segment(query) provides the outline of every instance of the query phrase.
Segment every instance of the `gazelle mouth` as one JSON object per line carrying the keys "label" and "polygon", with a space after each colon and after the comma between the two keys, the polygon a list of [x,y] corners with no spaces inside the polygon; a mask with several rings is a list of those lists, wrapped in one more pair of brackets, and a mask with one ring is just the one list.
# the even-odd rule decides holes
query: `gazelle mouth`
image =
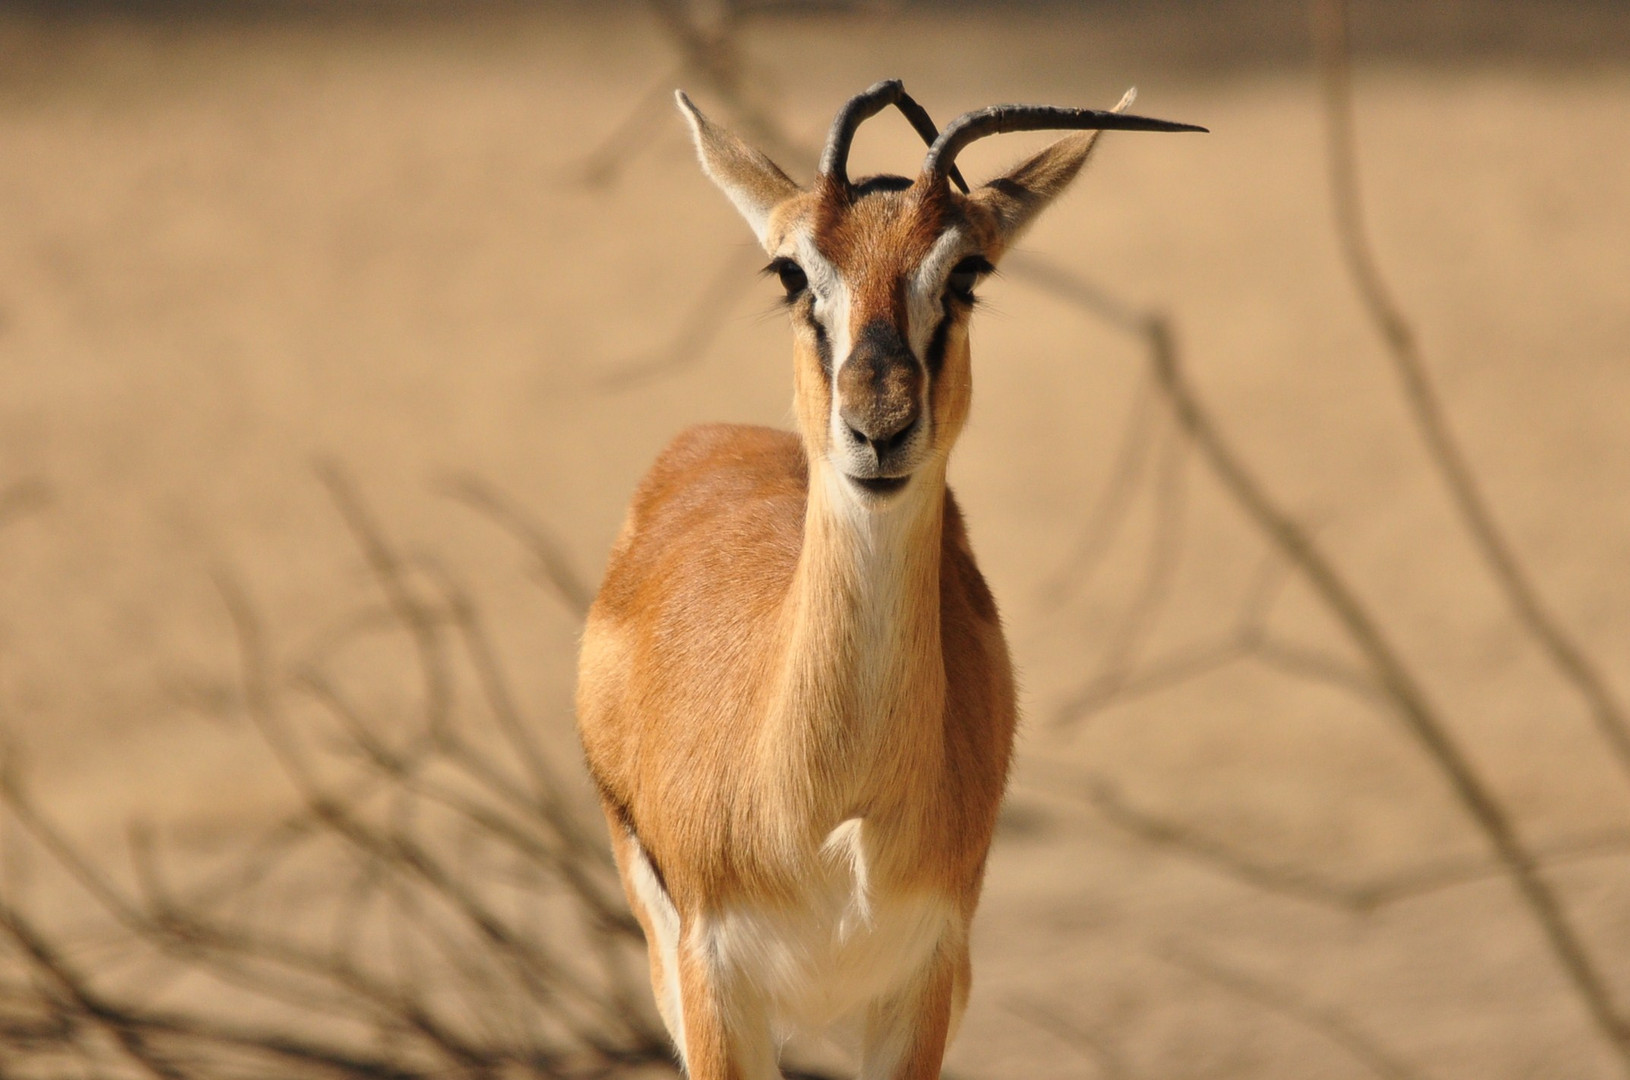
{"label": "gazelle mouth", "polygon": [[872,494],[891,494],[900,490],[908,483],[911,477],[908,473],[904,476],[892,477],[860,477],[849,475],[848,478],[854,483]]}

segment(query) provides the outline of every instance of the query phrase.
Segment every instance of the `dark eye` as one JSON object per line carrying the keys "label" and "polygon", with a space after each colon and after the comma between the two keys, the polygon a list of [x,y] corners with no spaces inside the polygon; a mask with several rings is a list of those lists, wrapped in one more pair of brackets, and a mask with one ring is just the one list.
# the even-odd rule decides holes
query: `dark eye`
{"label": "dark eye", "polygon": [[981,277],[995,269],[984,257],[976,255],[961,259],[952,270],[947,280],[947,290],[963,302],[973,302],[973,289]]}
{"label": "dark eye", "polygon": [[808,286],[807,278],[801,267],[790,258],[778,258],[765,268],[765,272],[776,274],[786,294],[786,299],[791,300],[796,299]]}

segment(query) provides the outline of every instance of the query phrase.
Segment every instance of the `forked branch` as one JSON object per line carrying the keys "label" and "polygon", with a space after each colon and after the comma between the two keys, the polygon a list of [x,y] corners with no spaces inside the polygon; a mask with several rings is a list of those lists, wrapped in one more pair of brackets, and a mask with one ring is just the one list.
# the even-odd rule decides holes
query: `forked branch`
{"label": "forked branch", "polygon": [[[1231,499],[1298,572],[1341,626],[1400,719],[1445,779],[1455,797],[1489,843],[1596,1025],[1630,1075],[1630,1029],[1614,1003],[1609,985],[1553,888],[1547,883],[1495,792],[1472,765],[1441,713],[1372,614],[1308,531],[1274,501],[1253,472],[1245,465],[1187,376],[1169,318],[1153,311],[1133,321],[1113,320],[1116,325],[1135,328],[1146,344],[1157,383],[1175,418]],[[1055,295],[1095,315],[1106,308],[1121,314],[1130,310],[1124,303],[1086,304],[1080,299],[1100,292],[1083,282],[1068,282],[1068,272],[1054,270],[1041,282]]]}
{"label": "forked branch", "polygon": [[1585,702],[1600,733],[1626,776],[1630,778],[1630,716],[1592,660],[1545,604],[1498,523],[1452,430],[1420,350],[1418,335],[1382,275],[1369,238],[1359,180],[1346,0],[1311,0],[1324,101],[1327,165],[1337,233],[1345,265],[1365,312],[1382,337],[1416,427],[1475,546],[1523,627]]}

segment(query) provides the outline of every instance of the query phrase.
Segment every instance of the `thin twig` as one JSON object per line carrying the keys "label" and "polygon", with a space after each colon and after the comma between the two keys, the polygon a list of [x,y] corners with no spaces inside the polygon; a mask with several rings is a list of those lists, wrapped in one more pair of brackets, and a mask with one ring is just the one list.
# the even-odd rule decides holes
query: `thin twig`
{"label": "thin twig", "polygon": [[1419,1080],[1423,1074],[1408,1065],[1376,1037],[1362,1030],[1339,1010],[1331,1006],[1313,1003],[1302,990],[1281,985],[1260,975],[1249,974],[1193,952],[1172,947],[1164,951],[1162,958],[1194,975],[1283,1016],[1323,1036],[1383,1080]]}
{"label": "thin twig", "polygon": [[1129,805],[1112,783],[1102,778],[1090,778],[1080,793],[1108,825],[1153,847],[1177,851],[1201,863],[1221,870],[1230,876],[1265,892],[1355,911],[1364,909],[1358,893],[1327,881],[1320,876],[1300,868],[1265,863],[1184,824],[1159,817]]}
{"label": "thin twig", "polygon": [[1111,638],[1111,644],[1086,686],[1061,710],[1060,717],[1080,715],[1079,702],[1112,698],[1129,678],[1138,651],[1161,616],[1182,551],[1185,501],[1183,480],[1187,445],[1175,430],[1166,438],[1160,452],[1155,486],[1153,533],[1143,571],[1132,601]]}
{"label": "thin twig", "polygon": [[1276,638],[1265,627],[1278,584],[1279,560],[1268,559],[1256,582],[1246,595],[1235,630],[1215,640],[1186,645],[1136,667],[1111,668],[1117,675],[1111,679],[1096,677],[1060,704],[1052,719],[1054,727],[1067,727],[1105,710],[1151,694],[1166,691],[1244,661],[1254,661],[1286,675],[1337,689],[1358,699],[1365,706],[1391,713],[1391,702],[1367,672],[1321,650]]}
{"label": "thin twig", "polygon": [[673,89],[683,76],[685,69],[681,68],[660,77],[640,96],[623,120],[613,126],[609,133],[572,168],[571,172],[587,186],[606,189],[616,183],[621,172],[650,141],[648,137],[661,122],[669,119],[673,101]]}
{"label": "thin twig", "polygon": [[1174,688],[1224,668],[1246,657],[1249,652],[1247,643],[1237,634],[1231,634],[1222,640],[1186,646],[1144,664],[1140,669],[1126,673],[1112,684],[1090,682],[1060,704],[1051,722],[1055,728],[1066,728],[1075,725],[1112,706],[1123,705],[1142,697]]}
{"label": "thin twig", "polygon": [[785,160],[811,158],[815,155],[801,141],[790,135],[773,111],[755,99],[749,88],[748,67],[740,38],[741,22],[727,17],[714,28],[704,28],[693,17],[693,11],[677,0],[647,0],[647,4],[681,54],[685,72],[700,80],[707,89],[729,102],[738,125],[753,144],[773,158]]}
{"label": "thin twig", "polygon": [[133,935],[187,961],[214,955],[208,971],[227,982],[237,982],[265,996],[309,1007],[332,1007],[339,1003],[313,999],[309,982],[297,989],[281,985],[251,971],[220,960],[221,956],[237,956],[266,962],[343,988],[354,1002],[366,1003],[375,1015],[393,1015],[403,1020],[456,1062],[479,1062],[483,1055],[435,1022],[424,1009],[366,977],[360,970],[345,964],[318,960],[290,942],[281,941],[264,930],[253,936],[215,924],[182,906],[165,891],[156,875],[144,875],[155,905],[149,911],[125,895],[79,851],[13,781],[5,789],[6,804],[29,831],[112,917],[129,929]]}
{"label": "thin twig", "polygon": [[345,521],[385,597],[415,644],[425,685],[424,708],[426,727],[433,738],[445,738],[448,731],[453,691],[440,630],[433,612],[420,601],[408,584],[403,562],[392,550],[349,476],[334,461],[319,462],[317,473]]}
{"label": "thin twig", "polygon": [[753,280],[753,272],[765,258],[759,248],[743,245],[720,265],[692,301],[677,330],[663,347],[649,354],[626,361],[597,380],[598,389],[613,393],[629,390],[688,367],[702,360],[725,325],[724,316]]}
{"label": "thin twig", "polygon": [[1141,379],[1127,421],[1123,426],[1123,436],[1110,469],[1110,478],[1100,493],[1070,554],[1059,568],[1047,578],[1037,595],[1037,603],[1045,614],[1058,609],[1093,576],[1124,525],[1153,442],[1151,437],[1152,421],[1158,417],[1150,380]]}
{"label": "thin twig", "polygon": [[[784,163],[815,159],[820,147],[792,134],[778,116],[760,100],[755,91],[757,80],[749,78],[741,32],[752,15],[764,13],[758,5],[731,5],[715,27],[703,27],[691,9],[676,0],[646,0],[660,27],[681,56],[679,75],[698,79],[707,90],[724,100],[741,130],[761,150]],[[720,315],[746,288],[761,256],[755,247],[744,246],[711,277],[691,305],[674,337],[660,350],[628,362],[602,379],[600,388],[611,391],[624,390],[685,367],[701,359],[724,325]],[[591,156],[592,167],[611,174],[619,165],[618,142],[624,162],[630,151],[629,143],[617,134]],[[644,122],[643,103],[624,125],[624,130]]]}
{"label": "thin twig", "polygon": [[[1103,777],[1088,777],[1084,783],[1072,774],[1049,788],[1084,800],[1113,828],[1147,845],[1172,851],[1214,869],[1262,891],[1362,914],[1455,887],[1498,879],[1506,874],[1504,867],[1484,857],[1445,858],[1385,873],[1367,882],[1344,883],[1307,868],[1263,860],[1186,823],[1161,816],[1128,803],[1115,785]],[[1630,832],[1617,828],[1535,843],[1535,862],[1547,866],[1630,854]]]}
{"label": "thin twig", "polygon": [[1416,331],[1389,289],[1376,261],[1366,225],[1358,171],[1346,0],[1312,0],[1311,4],[1323,86],[1328,174],[1343,261],[1365,310],[1384,341],[1415,425],[1476,547],[1522,625],[1587,704],[1597,728],[1626,775],[1630,777],[1630,716],[1598,668],[1545,604],[1496,519],[1464,453],[1450,429],[1445,410],[1421,354]]}
{"label": "thin twig", "polygon": [[[571,968],[552,955],[541,941],[523,940],[512,933],[488,906],[422,844],[398,832],[381,832],[352,812],[345,802],[326,791],[282,716],[258,619],[240,591],[224,578],[221,587],[238,633],[246,700],[251,718],[313,814],[362,855],[376,860],[393,875],[408,878],[431,891],[469,922],[473,931],[513,968],[521,986],[543,1006],[558,1010],[556,1015],[582,1044],[604,1051],[611,1048],[601,1033],[616,1032],[635,1045],[649,1040],[631,1018],[618,1015],[585,986]],[[375,560],[391,558],[381,536],[370,529],[363,532],[373,546]],[[423,619],[420,608],[403,611],[403,619]],[[381,575],[399,581],[395,565]]]}
{"label": "thin twig", "polygon": [[1423,687],[1362,602],[1305,529],[1271,500],[1253,474],[1246,469],[1187,379],[1168,319],[1154,314],[1148,320],[1147,335],[1156,372],[1177,417],[1234,501],[1286,554],[1337,619],[1366,660],[1406,726],[1447,781],[1457,799],[1491,844],[1600,1031],[1618,1051],[1626,1070],[1630,1074],[1630,1028],[1618,1013],[1608,985],[1552,887],[1544,880],[1502,803],[1472,764]]}
{"label": "thin twig", "polygon": [[543,812],[565,839],[582,840],[577,821],[563,798],[564,784],[533,735],[533,727],[522,715],[500,661],[499,654],[471,592],[450,569],[436,561],[426,566],[438,584],[454,627],[478,675],[484,697],[503,737],[530,774]]}
{"label": "thin twig", "polygon": [[[1405,726],[1444,778],[1458,802],[1488,841],[1593,1021],[1630,1074],[1630,1025],[1619,1015],[1610,987],[1553,888],[1545,881],[1503,804],[1475,768],[1420,682],[1365,605],[1305,527],[1267,495],[1259,479],[1245,465],[1186,374],[1169,317],[1150,311],[1131,324],[1146,344],[1158,384],[1175,417],[1232,501],[1301,575],[1350,639]],[[1119,319],[1133,307],[1102,299],[1104,292],[1055,267],[1043,281],[1046,291],[1083,310],[1116,312],[1115,325],[1128,326]]]}
{"label": "thin twig", "polygon": [[1034,998],[1014,996],[1003,1001],[1004,1010],[1049,1034],[1092,1060],[1105,1080],[1136,1080],[1138,1074],[1128,1066],[1122,1054],[1099,1033],[1090,1030],[1078,1021],[1071,1019],[1048,1004]]}
{"label": "thin twig", "polygon": [[[384,832],[374,828],[319,784],[315,771],[284,721],[271,681],[271,668],[264,652],[264,636],[250,606],[233,586],[223,585],[240,643],[249,714],[313,814],[364,857],[376,858],[383,868],[429,889],[456,911],[491,948],[513,968],[520,984],[544,1007],[550,1007],[581,1043],[605,1051],[608,1047],[600,1033],[624,1033],[631,1044],[648,1041],[627,1016],[618,1015],[582,984],[571,967],[554,958],[543,943],[516,937],[472,890],[420,843],[400,832]],[[378,534],[366,533],[375,545],[375,560],[389,551]],[[404,618],[421,619],[419,607],[402,613]]]}
{"label": "thin twig", "polygon": [[519,541],[535,560],[537,574],[556,594],[569,611],[580,620],[586,616],[595,591],[578,573],[566,553],[565,545],[552,530],[522,509],[516,502],[480,478],[467,474],[451,478],[440,486],[446,494],[486,517]]}
{"label": "thin twig", "polygon": [[1246,645],[1246,655],[1286,675],[1336,688],[1349,694],[1367,705],[1390,711],[1390,702],[1370,674],[1339,658],[1310,647],[1280,640],[1264,632],[1252,637]]}
{"label": "thin twig", "polygon": [[[479,828],[484,836],[501,841],[511,849],[559,875],[603,924],[637,937],[640,930],[623,908],[583,873],[580,865],[588,860],[586,850],[576,845],[553,846],[508,815],[483,805],[451,789],[405,769],[402,762],[362,729],[351,727],[352,736],[366,761],[400,790],[450,810],[469,823]],[[351,711],[330,685],[311,681],[306,687],[338,717]],[[562,837],[555,833],[555,845],[561,845]]]}
{"label": "thin twig", "polygon": [[80,974],[73,970],[32,924],[8,905],[0,903],[0,930],[12,939],[35,967],[64,993],[83,1016],[107,1032],[117,1043],[132,1062],[155,1080],[187,1080],[188,1075],[165,1056],[157,1052],[139,1027],[130,1023],[127,1015],[107,1002]]}

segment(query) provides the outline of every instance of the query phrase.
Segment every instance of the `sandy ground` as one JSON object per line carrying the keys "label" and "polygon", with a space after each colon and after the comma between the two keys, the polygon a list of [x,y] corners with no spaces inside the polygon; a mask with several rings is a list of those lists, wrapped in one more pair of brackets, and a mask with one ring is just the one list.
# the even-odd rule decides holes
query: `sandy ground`
{"label": "sandy ground", "polygon": [[[402,543],[457,566],[487,602],[523,698],[567,760],[575,622],[524,582],[524,559],[509,538],[438,490],[449,476],[479,476],[555,527],[585,576],[597,575],[630,489],[659,446],[692,421],[789,422],[788,335],[753,267],[749,234],[695,168],[677,117],[660,119],[613,183],[582,183],[580,162],[673,68],[670,49],[637,12],[595,17],[513,14],[477,22],[0,22],[0,483],[35,484],[0,530],[0,706],[30,755],[37,788],[83,838],[109,842],[132,814],[163,820],[179,842],[229,840],[287,796],[240,713],[232,641],[212,573],[239,577],[291,653],[372,589],[312,464],[339,462]],[[1090,781],[1265,863],[1354,884],[1484,849],[1442,781],[1392,719],[1342,691],[1243,663],[1057,725],[1059,707],[1118,656],[1158,530],[1156,483],[1146,479],[1095,573],[1069,569],[1144,385],[1138,343],[1010,278],[991,283],[975,332],[978,395],[952,474],[1023,674],[1027,730],[976,936],[976,993],[951,1060],[960,1076],[1359,1077],[1375,1072],[1329,1031],[1196,971],[1214,962],[1296,990],[1434,1078],[1609,1077],[1617,1072],[1507,884],[1477,880],[1358,914],[1257,888],[1206,864],[1130,839],[1084,797]],[[930,19],[769,23],[748,39],[795,134],[816,139],[841,98],[882,75],[899,75],[939,117],[1004,99],[1106,104],[1136,81],[1142,111],[1210,125],[1209,138],[1116,137],[1028,248],[1173,315],[1194,377],[1272,493],[1313,523],[1535,842],[1630,825],[1630,791],[1576,699],[1517,628],[1450,511],[1338,262],[1324,189],[1314,82],[1302,65],[1190,66],[1178,41],[1126,50],[1076,16]],[[1415,61],[1366,64],[1357,82],[1365,182],[1379,255],[1417,324],[1455,429],[1540,593],[1630,697],[1630,66]],[[1227,635],[1263,562],[1263,546],[1195,459],[1163,458],[1178,554],[1164,609],[1135,636],[1134,665]],[[1623,848],[1554,866],[1551,876],[1630,1010],[1630,862]],[[736,266],[741,281],[700,357],[631,384],[606,381],[662,351],[712,277]],[[1294,581],[1274,601],[1274,632],[1343,655],[1340,634]],[[899,123],[877,123],[859,138],[855,170],[907,171],[920,159]],[[979,144],[962,163],[977,178],[1033,143],[1019,137]]]}

